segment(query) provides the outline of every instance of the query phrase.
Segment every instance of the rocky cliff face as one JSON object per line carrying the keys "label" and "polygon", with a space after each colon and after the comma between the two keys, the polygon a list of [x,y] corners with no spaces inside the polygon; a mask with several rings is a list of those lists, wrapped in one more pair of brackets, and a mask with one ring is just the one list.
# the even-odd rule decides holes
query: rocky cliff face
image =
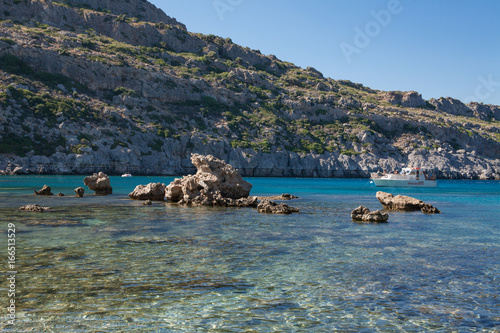
{"label": "rocky cliff face", "polygon": [[450,98],[426,101],[417,92],[386,92],[374,90],[352,82],[327,78],[311,67],[305,69],[235,44],[229,39],[190,33],[183,25],[145,1],[95,1],[91,0],[63,1],[38,0],[24,1],[3,0],[0,20],[0,169],[2,173],[69,173],[90,174],[95,172],[176,175],[192,172],[191,153],[211,154],[231,164],[245,176],[364,177],[379,169],[392,169],[406,163],[438,169],[441,177],[500,179],[500,107],[475,103],[465,104]]}

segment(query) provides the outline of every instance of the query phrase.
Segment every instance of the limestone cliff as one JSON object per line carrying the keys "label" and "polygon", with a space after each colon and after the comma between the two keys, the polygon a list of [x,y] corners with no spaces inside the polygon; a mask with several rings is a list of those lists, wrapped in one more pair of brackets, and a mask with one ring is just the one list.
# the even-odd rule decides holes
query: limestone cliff
{"label": "limestone cliff", "polygon": [[498,179],[500,175],[500,107],[475,103],[466,104],[451,98],[425,100],[416,92],[387,92],[370,89],[360,84],[327,78],[312,67],[304,69],[216,36],[190,33],[185,26],[144,0],[117,1],[77,0],[2,0],[0,14],[0,173],[65,173],[91,174],[95,172],[176,175],[195,171],[190,159],[192,153],[211,154],[233,165],[245,176],[367,177],[371,171],[396,168],[402,164],[416,164],[437,169],[439,177]]}

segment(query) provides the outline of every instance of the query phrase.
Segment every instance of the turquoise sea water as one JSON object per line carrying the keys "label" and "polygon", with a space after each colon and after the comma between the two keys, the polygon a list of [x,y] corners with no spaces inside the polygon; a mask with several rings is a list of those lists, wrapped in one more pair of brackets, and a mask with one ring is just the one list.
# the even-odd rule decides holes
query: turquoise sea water
{"label": "turquoise sea water", "polygon": [[[440,181],[437,188],[417,189],[383,188],[388,192],[413,196],[440,208],[443,214],[427,215],[417,212],[390,213],[388,224],[358,224],[350,219],[351,210],[362,204],[373,210],[383,208],[374,196],[378,189],[365,179],[323,179],[245,178],[253,184],[252,195],[295,194],[301,198],[286,203],[300,208],[301,213],[286,216],[261,214],[250,208],[187,207],[163,203],[145,206],[126,197],[136,185],[159,181],[168,184],[172,177],[111,177],[114,194],[106,197],[92,196],[87,188],[85,198],[74,198],[74,188],[83,185],[81,176],[0,176],[0,200],[2,275],[0,282],[0,299],[2,303],[2,327],[5,331],[64,332],[359,332],[500,332],[500,181]],[[6,274],[7,223],[16,224],[16,327],[6,325],[6,307],[9,301]],[[53,212],[31,213],[17,211],[19,206],[33,203],[53,207]],[[51,185],[53,193],[64,192],[65,197],[35,197],[32,189],[39,189],[45,184]]]}

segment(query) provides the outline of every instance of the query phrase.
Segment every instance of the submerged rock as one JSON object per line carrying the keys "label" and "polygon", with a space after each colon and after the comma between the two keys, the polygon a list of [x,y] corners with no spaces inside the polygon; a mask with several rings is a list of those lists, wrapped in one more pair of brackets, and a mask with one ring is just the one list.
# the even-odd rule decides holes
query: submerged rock
{"label": "submerged rock", "polygon": [[27,222],[28,227],[29,226],[49,226],[53,227],[60,226],[85,226],[80,221],[74,220],[39,220],[37,221],[31,221]]}
{"label": "submerged rock", "polygon": [[289,214],[299,212],[299,209],[287,205],[282,203],[277,203],[273,201],[266,199],[264,199],[259,203],[257,207],[257,211],[261,213],[285,214]]}
{"label": "submerged rock", "polygon": [[37,195],[43,195],[50,196],[54,194],[51,192],[51,188],[47,185],[44,185],[41,190],[36,191],[38,190],[33,190],[36,196]]}
{"label": "submerged rock", "polygon": [[287,200],[296,199],[299,197],[288,193],[284,193],[280,195],[268,196],[263,196],[259,197],[259,200],[266,200],[264,199],[271,200]]}
{"label": "submerged rock", "polygon": [[437,213],[441,213],[438,209],[431,205],[426,203],[421,200],[407,196],[399,195],[394,196],[390,193],[379,191],[376,194],[376,196],[379,201],[384,207],[384,209],[396,211],[414,211],[421,210],[422,212],[431,214]]}
{"label": "submerged rock", "polygon": [[197,167],[197,174],[190,175],[175,179],[172,183],[167,186],[165,190],[165,196],[168,201],[176,203],[202,205],[230,206],[234,206],[255,204],[257,199],[253,199],[249,201],[238,201],[239,199],[248,198],[252,185],[243,179],[237,171],[230,165],[219,159],[211,155],[204,156],[199,154],[192,154],[191,159],[192,163]]}
{"label": "submerged rock", "polygon": [[74,190],[76,194],[76,197],[83,197],[84,195],[84,188],[80,187],[79,187]]}
{"label": "submerged rock", "polygon": [[129,193],[129,197],[135,200],[144,200],[161,201],[165,201],[165,188],[166,188],[165,184],[159,183],[150,183],[146,185],[137,185],[133,192]]}
{"label": "submerged rock", "polygon": [[147,205],[151,206],[152,205],[152,201],[148,199],[149,200],[145,200],[142,204],[143,205]]}
{"label": "submerged rock", "polygon": [[422,212],[426,214],[436,214],[441,213],[437,208],[429,204],[424,204],[421,209]]}
{"label": "submerged rock", "polygon": [[223,197],[219,190],[214,193],[210,193],[206,196],[204,198],[199,204],[204,205],[209,205],[227,207],[258,207],[258,197],[255,196],[244,198],[235,199]]}
{"label": "submerged rock", "polygon": [[42,212],[49,211],[52,209],[49,207],[43,207],[37,204],[32,204],[34,205],[26,205],[19,208],[19,210],[23,211],[38,212]]}
{"label": "submerged rock", "polygon": [[374,211],[370,211],[367,207],[363,206],[359,206],[359,207],[355,209],[351,212],[351,216],[353,220],[365,222],[374,222],[379,223],[388,221],[389,215],[385,213],[380,210]]}
{"label": "submerged rock", "polygon": [[58,197],[62,197],[65,195],[62,193],[58,193],[57,195]]}
{"label": "submerged rock", "polygon": [[97,173],[99,174],[95,173],[91,176],[85,177],[83,181],[85,185],[89,187],[89,189],[95,191],[96,196],[97,195],[107,195],[112,194],[112,188],[110,184],[110,180],[108,176],[102,172]]}

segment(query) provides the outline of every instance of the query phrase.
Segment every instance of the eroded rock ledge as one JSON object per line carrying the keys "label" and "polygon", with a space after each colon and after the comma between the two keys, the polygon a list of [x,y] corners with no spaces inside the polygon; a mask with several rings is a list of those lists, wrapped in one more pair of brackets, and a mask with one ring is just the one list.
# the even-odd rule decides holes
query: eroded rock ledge
{"label": "eroded rock ledge", "polygon": [[384,209],[395,211],[415,211],[420,210],[424,213],[430,214],[441,213],[437,208],[418,199],[407,196],[401,195],[394,195],[386,192],[378,191],[376,194],[376,196],[379,201],[384,207]]}

